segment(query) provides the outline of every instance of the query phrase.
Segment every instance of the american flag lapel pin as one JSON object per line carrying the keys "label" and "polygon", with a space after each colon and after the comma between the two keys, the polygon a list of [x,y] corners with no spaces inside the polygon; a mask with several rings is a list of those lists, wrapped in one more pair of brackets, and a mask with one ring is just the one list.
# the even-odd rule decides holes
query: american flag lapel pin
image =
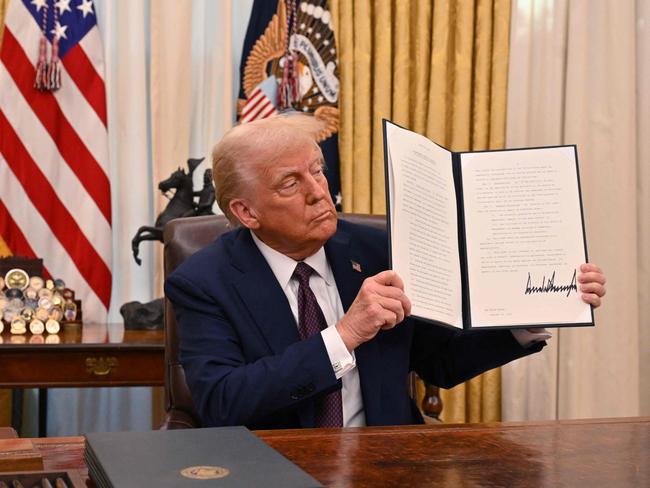
{"label": "american flag lapel pin", "polygon": [[361,273],[362,271],[361,265],[359,263],[352,260],[351,261],[352,269],[357,272]]}

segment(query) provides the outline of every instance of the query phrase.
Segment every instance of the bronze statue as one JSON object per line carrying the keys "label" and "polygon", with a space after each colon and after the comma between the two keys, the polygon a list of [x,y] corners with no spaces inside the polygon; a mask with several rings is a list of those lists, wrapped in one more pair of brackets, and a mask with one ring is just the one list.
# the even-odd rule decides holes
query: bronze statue
{"label": "bronze statue", "polygon": [[163,329],[164,313],[164,306],[163,299],[159,298],[146,303],[142,303],[138,301],[127,302],[120,307],[120,312],[124,320],[125,330],[159,330]]}
{"label": "bronze statue", "polygon": [[213,213],[212,209],[216,199],[214,186],[212,182],[212,169],[206,169],[204,173],[204,180],[203,187],[199,192],[195,192],[195,196],[198,196],[198,201],[195,208],[195,213],[197,216],[202,215],[212,215]]}
{"label": "bronze statue", "polygon": [[[132,249],[134,258],[137,264],[142,264],[139,255],[139,244],[143,241],[163,241],[163,233],[164,225],[169,221],[176,218],[213,214],[212,208],[216,199],[214,187],[212,181],[212,169],[206,169],[203,176],[203,186],[201,190],[193,191],[193,173],[204,158],[200,159],[187,159],[188,173],[180,168],[172,173],[169,177],[159,183],[158,188],[170,200],[163,211],[158,215],[154,226],[141,226],[132,240]],[[127,330],[163,329],[163,299],[155,299],[149,303],[131,302],[125,303],[120,309]],[[166,193],[175,188],[175,192],[171,198]],[[198,202],[193,201],[198,196]]]}
{"label": "bronze statue", "polygon": [[[204,188],[196,193],[193,189],[192,175],[194,171],[204,158],[187,160],[188,169],[187,173],[180,167],[158,185],[159,190],[168,198],[167,192],[176,189],[165,209],[159,214],[153,226],[141,226],[136,233],[132,240],[132,250],[134,258],[137,264],[142,264],[139,255],[139,244],[143,241],[163,241],[163,227],[169,221],[176,218],[213,214],[212,209],[215,200],[214,189],[211,179],[211,170],[207,168],[204,174]],[[193,202],[195,195],[199,197],[198,203]]]}

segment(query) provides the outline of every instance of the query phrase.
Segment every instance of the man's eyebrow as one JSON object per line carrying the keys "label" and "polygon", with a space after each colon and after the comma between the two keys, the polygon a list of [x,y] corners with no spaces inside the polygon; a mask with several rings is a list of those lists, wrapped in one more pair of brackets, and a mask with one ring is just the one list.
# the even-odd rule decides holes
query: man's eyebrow
{"label": "man's eyebrow", "polygon": [[[279,181],[287,177],[295,175],[300,173],[299,169],[293,168],[281,172],[278,174],[276,179]],[[326,164],[324,158],[319,156],[313,159],[309,164],[310,168],[317,164],[318,164],[324,169],[326,168]]]}
{"label": "man's eyebrow", "polygon": [[313,159],[309,166],[312,166],[316,163],[320,164],[320,165],[323,170],[327,169],[327,165],[325,160],[323,156],[319,156]]}
{"label": "man's eyebrow", "polygon": [[274,178],[273,178],[275,182],[280,182],[286,178],[294,175],[298,174],[298,171],[294,169],[290,169],[292,170],[287,170],[280,173]]}

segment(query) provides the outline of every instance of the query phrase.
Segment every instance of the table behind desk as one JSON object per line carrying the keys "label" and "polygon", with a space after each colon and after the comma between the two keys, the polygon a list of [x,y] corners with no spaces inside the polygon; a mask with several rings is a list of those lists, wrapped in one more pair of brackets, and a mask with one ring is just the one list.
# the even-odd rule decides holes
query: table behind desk
{"label": "table behind desk", "polygon": [[[650,487],[650,418],[627,418],[549,422],[446,425],[337,429],[315,429],[255,432],[259,437],[327,486],[373,487],[464,486],[534,487],[585,486],[589,488],[604,487]],[[83,437],[68,438],[34,439],[34,444],[43,454],[46,469],[80,469],[87,474],[83,461]]]}
{"label": "table behind desk", "polygon": [[6,330],[0,334],[0,388],[98,387],[105,386],[162,386],[164,382],[164,331],[125,331],[123,324],[86,323],[81,326],[64,326],[59,334],[34,336],[30,334],[14,336]]}
{"label": "table behind desk", "polygon": [[[145,331],[126,330],[122,323],[85,323],[79,326],[64,325],[58,334],[32,335],[12,335],[6,328],[0,335],[0,388],[14,388],[12,412],[22,412],[22,388],[39,388],[39,436],[44,437],[47,432],[47,388],[60,387],[109,387],[164,386],[164,334],[163,330]],[[19,415],[11,420],[16,430],[20,430],[22,419]]]}

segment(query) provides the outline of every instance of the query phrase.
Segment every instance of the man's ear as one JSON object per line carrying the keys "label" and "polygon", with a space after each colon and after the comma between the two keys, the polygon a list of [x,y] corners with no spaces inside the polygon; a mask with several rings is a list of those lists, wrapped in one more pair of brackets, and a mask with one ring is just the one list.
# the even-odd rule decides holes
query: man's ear
{"label": "man's ear", "polygon": [[235,198],[229,202],[229,207],[234,216],[240,221],[243,226],[253,230],[258,229],[260,225],[256,213],[247,200],[239,198]]}

